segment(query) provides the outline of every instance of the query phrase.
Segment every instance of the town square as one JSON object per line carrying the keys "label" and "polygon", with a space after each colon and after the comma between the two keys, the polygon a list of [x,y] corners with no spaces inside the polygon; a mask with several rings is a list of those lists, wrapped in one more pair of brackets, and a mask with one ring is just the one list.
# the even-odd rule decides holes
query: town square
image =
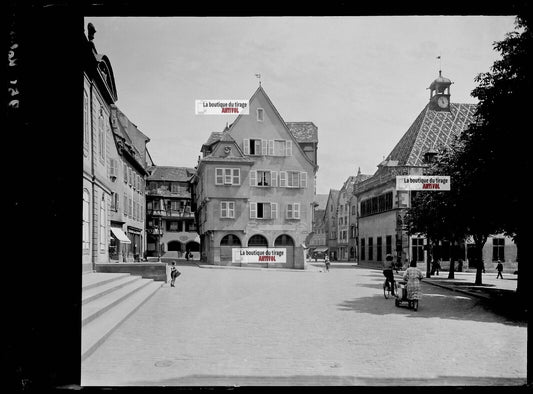
{"label": "town square", "polygon": [[[94,4],[72,21],[66,17],[71,10],[12,5],[14,15],[33,16],[11,20],[8,45],[8,146],[26,147],[10,164],[18,170],[20,161],[30,162],[31,171],[54,168],[30,184],[11,187],[14,242],[10,243],[6,277],[27,281],[12,296],[10,330],[24,339],[7,343],[6,359],[14,365],[13,388],[24,390],[44,386],[72,389],[135,387],[382,386],[504,387],[519,390],[530,387],[528,336],[530,272],[528,245],[531,227],[525,220],[530,194],[522,185],[531,162],[523,126],[530,111],[532,32],[528,6],[519,1],[506,13],[321,16],[186,16],[126,15]],[[47,36],[36,34],[33,25],[42,13],[50,17],[50,27],[38,23],[57,43],[50,51],[42,46]],[[37,206],[43,209],[43,225],[29,231]],[[65,79],[52,88],[55,73]]]}

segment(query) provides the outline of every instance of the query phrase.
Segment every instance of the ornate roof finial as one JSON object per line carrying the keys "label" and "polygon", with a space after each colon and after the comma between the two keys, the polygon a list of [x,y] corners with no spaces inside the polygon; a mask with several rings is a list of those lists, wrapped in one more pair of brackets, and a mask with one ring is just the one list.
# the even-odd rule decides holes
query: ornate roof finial
{"label": "ornate roof finial", "polygon": [[261,86],[261,74],[255,74],[255,75],[259,80],[259,86]]}
{"label": "ornate roof finial", "polygon": [[357,175],[361,175],[360,167],[359,165]]}

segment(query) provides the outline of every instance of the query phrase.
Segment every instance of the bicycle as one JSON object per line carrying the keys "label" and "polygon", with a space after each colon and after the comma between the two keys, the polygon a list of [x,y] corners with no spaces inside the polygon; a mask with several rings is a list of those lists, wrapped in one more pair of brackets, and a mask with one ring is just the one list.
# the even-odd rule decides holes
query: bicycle
{"label": "bicycle", "polygon": [[[386,278],[383,285],[383,290],[385,299],[387,299],[390,297],[391,293],[391,288],[388,277]],[[394,294],[398,294],[398,291],[397,282],[393,280]]]}

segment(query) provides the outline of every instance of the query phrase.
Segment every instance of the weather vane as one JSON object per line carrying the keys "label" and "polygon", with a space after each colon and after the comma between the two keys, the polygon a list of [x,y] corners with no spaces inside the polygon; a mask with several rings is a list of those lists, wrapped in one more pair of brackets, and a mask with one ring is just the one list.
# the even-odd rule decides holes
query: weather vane
{"label": "weather vane", "polygon": [[441,73],[441,68],[442,70],[441,65],[441,55],[440,55],[435,58],[439,60],[439,76]]}
{"label": "weather vane", "polygon": [[261,87],[261,74],[255,74],[255,75],[259,80],[259,84]]}

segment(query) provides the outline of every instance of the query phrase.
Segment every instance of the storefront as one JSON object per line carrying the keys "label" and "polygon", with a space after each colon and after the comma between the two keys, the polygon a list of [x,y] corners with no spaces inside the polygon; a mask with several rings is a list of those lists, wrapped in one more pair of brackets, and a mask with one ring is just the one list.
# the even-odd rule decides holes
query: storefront
{"label": "storefront", "polygon": [[127,256],[131,244],[131,240],[127,236],[120,227],[111,227],[110,229],[111,231],[109,251],[110,260],[114,261],[125,262],[125,256]]}

